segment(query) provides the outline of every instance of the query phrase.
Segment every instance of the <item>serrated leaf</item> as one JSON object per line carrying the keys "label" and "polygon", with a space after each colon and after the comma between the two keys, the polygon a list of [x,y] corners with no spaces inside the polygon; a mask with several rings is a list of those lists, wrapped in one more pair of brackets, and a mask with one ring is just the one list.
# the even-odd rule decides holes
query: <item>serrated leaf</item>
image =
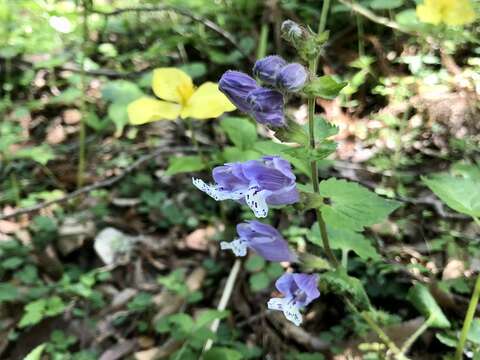
{"label": "serrated leaf", "polygon": [[[331,248],[335,249],[355,252],[359,257],[365,260],[371,259],[376,260],[382,259],[381,257],[368,239],[361,234],[348,229],[333,228],[327,224],[327,229]],[[312,225],[309,240],[315,244],[322,247],[322,243],[318,223]]]}
{"label": "serrated leaf", "polygon": [[356,231],[361,231],[366,227],[380,222],[387,218],[388,215],[400,206],[400,202],[385,199],[372,192],[356,183],[335,179],[337,178],[331,178],[320,183],[320,193],[326,200],[326,204],[320,208],[327,224],[336,228],[345,228]]}
{"label": "serrated leaf", "polygon": [[313,149],[304,146],[291,148],[282,151],[282,154],[285,154],[295,158],[301,160],[308,162],[317,161],[323,160],[336,151],[337,144],[332,141],[326,140],[319,144],[317,148]]}
{"label": "serrated leaf", "polygon": [[170,176],[181,173],[199,171],[204,169],[205,165],[201,157],[196,155],[190,156],[181,156],[173,158],[170,158],[168,167],[165,173],[166,176]]}
{"label": "serrated leaf", "polygon": [[297,143],[303,145],[309,145],[309,136],[306,130],[301,125],[294,121],[288,121],[287,126],[279,128],[275,131],[275,137],[283,142],[293,143]]}
{"label": "serrated leaf", "polygon": [[294,167],[296,169],[309,176],[311,175],[310,164],[302,160],[297,159],[282,153],[284,149],[289,149],[290,147],[284,144],[276,143],[270,140],[265,141],[259,141],[254,144],[254,149],[259,152],[263,155],[267,155],[274,156],[272,155],[281,156],[290,162]]}
{"label": "serrated leaf", "polygon": [[[317,140],[322,140],[335,135],[339,133],[339,128],[336,126],[328,122],[323,116],[315,115],[314,120],[314,131],[315,137]],[[308,132],[308,124],[306,124],[305,126],[304,124],[305,131]]]}
{"label": "serrated leaf", "polygon": [[444,328],[449,328],[451,325],[449,321],[446,317],[441,309],[433,297],[430,293],[427,287],[421,284],[417,284],[412,287],[408,290],[407,298],[417,309],[421,314],[427,318],[433,317],[433,320],[431,322],[431,327]]}
{"label": "serrated leaf", "polygon": [[31,147],[20,149],[14,153],[14,158],[27,158],[37,162],[43,165],[47,165],[48,161],[55,159],[55,155],[52,148],[48,144],[43,144],[39,146]]}
{"label": "serrated leaf", "polygon": [[220,122],[220,126],[226,133],[228,137],[233,144],[238,147],[245,150],[247,149],[251,149],[252,145],[257,141],[257,135],[256,126],[246,118],[236,117],[226,117]]}
{"label": "serrated leaf", "polygon": [[305,86],[303,90],[306,94],[327,99],[334,99],[347,84],[346,82],[339,82],[332,77],[333,76],[325,75],[315,79]]}
{"label": "serrated leaf", "polygon": [[320,282],[319,284],[321,292],[333,293],[341,296],[345,296],[352,301],[359,311],[368,311],[371,309],[371,305],[367,295],[361,282],[357,279],[348,275],[343,269],[336,269],[336,270],[323,273],[320,277]]}
{"label": "serrated leaf", "polygon": [[480,217],[480,179],[467,178],[457,177],[449,175],[438,175],[428,178],[422,176],[422,181],[444,202],[451,208],[454,210],[473,217]]}

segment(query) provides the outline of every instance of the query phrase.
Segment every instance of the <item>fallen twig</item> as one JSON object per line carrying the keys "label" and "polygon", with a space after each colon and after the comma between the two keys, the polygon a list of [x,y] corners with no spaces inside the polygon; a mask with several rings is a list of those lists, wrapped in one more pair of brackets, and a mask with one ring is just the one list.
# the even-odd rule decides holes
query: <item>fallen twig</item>
{"label": "fallen twig", "polygon": [[62,203],[97,189],[111,186],[121,180],[127,175],[132,172],[145,163],[163,154],[170,154],[176,152],[180,152],[195,151],[193,147],[183,147],[165,148],[163,145],[162,147],[149,154],[142,156],[129,166],[120,174],[91,184],[78,189],[62,197],[40,203],[30,207],[21,208],[17,210],[7,214],[4,213],[0,215],[0,220],[6,219],[29,213],[38,211],[48,206],[58,203]]}

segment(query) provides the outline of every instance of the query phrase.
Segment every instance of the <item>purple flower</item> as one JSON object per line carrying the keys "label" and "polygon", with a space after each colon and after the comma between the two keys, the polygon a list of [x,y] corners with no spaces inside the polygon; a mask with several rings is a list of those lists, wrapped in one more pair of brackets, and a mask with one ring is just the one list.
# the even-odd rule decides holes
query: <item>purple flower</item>
{"label": "purple flower", "polygon": [[219,90],[226,95],[229,99],[240,111],[249,113],[251,107],[247,101],[247,97],[250,92],[255,89],[259,88],[255,80],[249,76],[241,72],[229,70],[223,74],[219,82]]}
{"label": "purple flower", "polygon": [[285,125],[284,108],[284,102],[283,95],[278,91],[266,88],[259,88],[250,92],[247,97],[247,101],[251,106],[250,114],[256,119],[257,122],[265,125],[269,125],[275,127],[280,127]]}
{"label": "purple flower", "polygon": [[276,86],[282,89],[286,90],[290,92],[296,92],[302,89],[306,82],[308,78],[308,74],[304,66],[300,64],[296,63],[292,63],[285,66],[277,73],[276,80]]}
{"label": "purple flower", "polygon": [[267,84],[274,86],[275,84],[277,74],[279,70],[288,63],[282,58],[276,55],[271,55],[257,61],[256,62],[253,68],[253,74],[261,80]]}
{"label": "purple flower", "polygon": [[281,292],[283,296],[282,298],[272,298],[267,302],[267,307],[272,310],[278,310],[282,311],[287,319],[298,326],[302,323],[302,315],[299,311],[321,295],[317,287],[318,277],[316,274],[293,273],[285,273],[276,281],[275,285],[279,292]]}
{"label": "purple flower", "polygon": [[268,156],[258,160],[252,160],[241,163],[230,163],[214,168],[212,173],[215,184],[206,184],[203,180],[192,178],[193,184],[199,189],[218,201],[230,199],[238,201],[249,206],[252,210],[257,218],[265,218],[268,214],[268,205],[285,205],[295,203],[299,201],[299,195],[296,188],[295,177],[293,173],[289,162],[277,156]]}
{"label": "purple flower", "polygon": [[261,256],[269,261],[281,262],[282,261],[294,262],[298,259],[290,250],[286,241],[276,229],[269,225],[256,221],[248,221],[237,225],[237,230],[238,238],[230,242],[221,242],[220,246],[222,250],[231,249],[236,256],[245,256],[247,252],[247,248],[251,248]]}
{"label": "purple flower", "polygon": [[284,111],[284,102],[282,94],[275,90],[259,87],[254,79],[243,73],[236,71],[227,71],[221,78],[219,82],[219,88],[239,110],[255,118],[258,123],[275,127],[285,126]]}

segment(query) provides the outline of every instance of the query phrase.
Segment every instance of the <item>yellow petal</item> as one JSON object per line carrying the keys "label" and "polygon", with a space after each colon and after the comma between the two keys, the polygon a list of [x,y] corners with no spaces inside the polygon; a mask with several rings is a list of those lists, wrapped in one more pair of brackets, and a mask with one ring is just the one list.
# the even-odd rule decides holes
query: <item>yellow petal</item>
{"label": "yellow petal", "polygon": [[449,3],[443,14],[443,20],[447,25],[452,26],[464,25],[470,23],[474,21],[476,16],[475,12],[471,3],[469,0],[452,0],[454,1],[449,1]]}
{"label": "yellow petal", "polygon": [[181,108],[180,105],[159,100],[147,97],[143,97],[134,101],[128,105],[127,110],[130,125],[139,125],[159,120],[175,120],[179,116]]}
{"label": "yellow petal", "polygon": [[210,82],[206,82],[197,89],[190,98],[186,105],[182,110],[181,117],[185,118],[189,117],[197,119],[202,119],[215,118],[226,112],[235,110],[236,108],[218,88],[218,84]]}
{"label": "yellow petal", "polygon": [[437,25],[442,21],[442,1],[430,0],[425,0],[424,4],[418,5],[416,8],[416,12],[417,16],[421,22]]}
{"label": "yellow petal", "polygon": [[158,68],[153,71],[152,89],[156,96],[164,100],[184,104],[188,101],[189,97],[193,94],[194,90],[192,79],[184,72],[175,68]]}

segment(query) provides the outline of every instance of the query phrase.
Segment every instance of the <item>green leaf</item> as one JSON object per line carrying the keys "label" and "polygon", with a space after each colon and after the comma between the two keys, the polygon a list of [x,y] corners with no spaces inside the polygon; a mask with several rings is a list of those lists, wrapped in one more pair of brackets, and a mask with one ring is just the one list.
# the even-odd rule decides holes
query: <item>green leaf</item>
{"label": "green leaf", "polygon": [[24,359],[25,360],[40,360],[43,352],[46,346],[45,342],[44,344],[39,345],[36,347],[30,352],[28,354]]}
{"label": "green leaf", "polygon": [[14,286],[8,283],[0,283],[0,303],[5,302],[16,300],[19,296],[19,294],[18,289]]}
{"label": "green leaf", "polygon": [[[314,131],[315,137],[317,140],[323,140],[327,138],[335,135],[339,133],[339,128],[336,126],[328,122],[323,116],[315,115],[314,120]],[[306,124],[305,126],[304,124],[305,131],[308,132],[308,124]]]}
{"label": "green leaf", "polygon": [[[371,259],[380,261],[381,257],[368,239],[361,234],[348,229],[343,229],[331,227],[327,225],[327,229],[331,248],[347,251],[353,251],[361,258],[365,260]],[[318,223],[312,225],[309,241],[321,247],[323,246],[321,239]]]}
{"label": "green leaf", "polygon": [[261,256],[257,255],[251,255],[245,263],[245,269],[250,272],[257,272],[261,270],[265,267],[266,263],[266,262]]}
{"label": "green leaf", "polygon": [[432,327],[441,328],[449,328],[451,325],[449,321],[446,317],[441,309],[433,297],[430,293],[427,287],[421,284],[417,284],[412,287],[408,290],[407,298],[417,309],[421,314],[427,318],[433,317],[431,324]]}
{"label": "green leaf", "polygon": [[449,175],[437,175],[429,178],[422,177],[422,181],[444,202],[451,208],[454,210],[473,217],[480,217],[480,179],[456,177]]}
{"label": "green leaf", "polygon": [[261,154],[266,155],[277,156],[281,156],[287,160],[299,171],[300,171],[306,175],[310,176],[311,174],[310,164],[302,160],[300,160],[283,153],[283,150],[289,149],[290,147],[284,144],[280,144],[270,140],[265,141],[259,141],[254,144],[254,149],[260,152]]}
{"label": "green leaf", "polygon": [[229,314],[229,311],[222,311],[210,309],[203,311],[199,314],[199,315],[195,320],[195,328],[198,329],[208,325],[217,319],[222,319],[226,318]]}
{"label": "green leaf", "polygon": [[227,117],[220,122],[220,126],[226,133],[228,137],[232,142],[236,146],[240,148],[245,150],[250,149],[257,140],[257,135],[256,126],[246,118],[236,117]]}
{"label": "green leaf", "polygon": [[203,357],[204,360],[240,360],[244,358],[242,354],[239,352],[235,350],[223,347],[214,347],[206,352]]}
{"label": "green leaf", "polygon": [[374,0],[369,4],[372,9],[379,10],[389,10],[397,8],[403,5],[404,4],[404,0]]}
{"label": "green leaf", "polygon": [[39,163],[45,165],[51,160],[55,159],[55,154],[50,146],[46,144],[41,144],[43,145],[32,147],[24,148],[19,150],[14,153],[14,158],[25,158],[30,159]]}
{"label": "green leaf", "polygon": [[437,339],[443,344],[447,346],[452,348],[456,348],[458,343],[458,339],[454,336],[450,334],[444,333],[437,333],[436,336]]}
{"label": "green leaf", "polygon": [[47,305],[47,299],[40,299],[29,303],[24,307],[25,312],[19,322],[18,327],[22,328],[27,326],[34,325],[40,322],[44,317],[44,311]]}
{"label": "green leaf", "polygon": [[138,86],[134,83],[129,81],[123,80],[116,80],[114,81],[110,81],[102,87],[102,98],[107,101],[112,102],[120,103],[126,105],[144,95]]}
{"label": "green leaf", "polygon": [[249,278],[250,287],[252,291],[257,292],[267,288],[270,284],[271,280],[267,274],[263,272],[259,272],[254,274]]}
{"label": "green leaf", "polygon": [[127,104],[119,102],[115,102],[110,104],[108,108],[108,116],[114,124],[116,129],[115,136],[119,137],[122,135],[124,127],[128,124]]}
{"label": "green leaf", "polygon": [[289,121],[285,127],[282,127],[275,131],[275,137],[283,142],[297,143],[305,146],[309,144],[309,137],[307,131],[301,125],[294,121]]}
{"label": "green leaf", "polygon": [[324,197],[326,204],[320,208],[327,224],[336,228],[346,228],[356,231],[362,231],[365,226],[370,226],[384,220],[389,214],[400,206],[399,202],[385,199],[379,196],[358,184],[344,180],[339,180],[335,178],[331,178],[320,183],[320,195]]}
{"label": "green leaf", "polygon": [[194,321],[190,315],[183,313],[178,313],[168,317],[169,324],[170,323],[176,325],[175,327],[182,332],[186,333],[190,333],[194,328]]}
{"label": "green leaf", "polygon": [[317,148],[313,149],[303,146],[290,148],[283,151],[282,150],[282,154],[286,154],[297,159],[309,162],[315,161],[319,161],[324,159],[336,151],[337,144],[335,142],[326,140],[319,144]]}
{"label": "green leaf", "polygon": [[474,318],[472,321],[471,326],[467,335],[467,339],[472,342],[476,344],[480,344],[480,318]]}
{"label": "green leaf", "polygon": [[327,99],[334,99],[347,84],[346,82],[339,82],[332,77],[333,76],[325,75],[315,79],[305,86],[303,90],[306,94]]}
{"label": "green leaf", "polygon": [[222,155],[226,162],[243,162],[245,161],[258,159],[261,155],[260,153],[254,150],[242,150],[241,148],[237,147],[225,147],[222,153]]}
{"label": "green leaf", "polygon": [[170,158],[168,168],[165,173],[166,176],[170,176],[181,173],[199,171],[204,169],[205,165],[201,157],[197,155],[192,156],[181,156],[173,158]]}
{"label": "green leaf", "polygon": [[344,269],[336,269],[336,270],[323,273],[320,277],[320,288],[321,292],[333,293],[341,296],[345,296],[354,303],[360,311],[367,311],[371,310],[371,305],[367,295],[361,282],[356,278],[349,276]]}
{"label": "green leaf", "polygon": [[45,312],[44,311],[45,316],[53,316],[57,315],[61,313],[65,310],[66,305],[65,304],[61,298],[57,296],[51,296],[47,301],[46,305]]}

